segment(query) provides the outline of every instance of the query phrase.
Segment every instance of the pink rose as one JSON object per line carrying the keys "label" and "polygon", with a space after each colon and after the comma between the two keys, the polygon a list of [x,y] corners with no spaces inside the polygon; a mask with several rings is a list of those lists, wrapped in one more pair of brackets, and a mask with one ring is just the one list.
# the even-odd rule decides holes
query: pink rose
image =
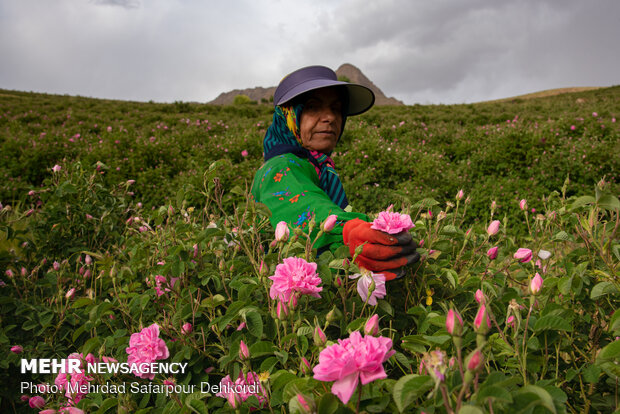
{"label": "pink rose", "polygon": [[469,356],[466,363],[467,370],[472,372],[476,372],[481,369],[484,363],[484,357],[479,349],[475,349]]}
{"label": "pink rose", "polygon": [[325,348],[319,355],[319,364],[314,367],[314,379],[321,381],[335,381],[330,390],[346,405],[360,381],[363,385],[379,379],[387,378],[383,365],[395,352],[392,348],[392,342],[390,338],[368,336],[362,337],[358,331],[353,331],[348,339],[339,339],[337,343]]}
{"label": "pink rose", "polygon": [[181,330],[182,334],[186,335],[190,334],[193,330],[192,324],[190,323],[186,323],[182,325]]}
{"label": "pink rose", "polygon": [[487,255],[490,260],[494,260],[497,256],[498,252],[498,247],[496,246],[491,248],[487,251]]}
{"label": "pink rose", "polygon": [[381,299],[385,297],[386,293],[385,280],[385,275],[381,274],[376,274],[363,268],[362,273],[354,274],[349,276],[350,279],[358,279],[357,286],[357,290],[363,302],[367,302],[368,304],[373,306],[377,305],[377,299]]}
{"label": "pink rose", "polygon": [[408,214],[401,214],[397,212],[384,211],[379,213],[378,217],[372,223],[371,229],[378,230],[391,234],[396,234],[414,227],[412,220]]}
{"label": "pink rose", "polygon": [[281,241],[284,242],[288,240],[290,233],[290,231],[286,222],[285,221],[281,221],[276,225],[275,234],[275,240],[279,242]]}
{"label": "pink rose", "polygon": [[58,411],[59,413],[72,414],[84,414],[84,411],[80,409],[75,407],[67,406],[68,407],[63,407]]}
{"label": "pink rose", "polygon": [[170,292],[179,278],[171,278],[170,282],[168,282],[165,276],[159,275],[155,275],[154,280],[155,278],[156,285],[154,288],[158,297],[163,296],[166,292]]}
{"label": "pink rose", "polygon": [[16,354],[19,354],[23,352],[23,347],[20,345],[15,345],[10,348],[10,351]]}
{"label": "pink rose", "polygon": [[463,323],[462,319],[458,312],[451,309],[448,312],[446,319],[446,328],[449,334],[456,336],[460,336],[462,331]]}
{"label": "pink rose", "polygon": [[243,340],[241,340],[239,346],[239,359],[243,361],[248,360],[250,357],[250,352],[247,346]]}
{"label": "pink rose", "polygon": [[220,392],[215,395],[226,399],[233,409],[239,408],[240,404],[252,396],[256,396],[262,408],[267,402],[266,394],[267,394],[260,381],[258,376],[255,372],[249,371],[245,377],[240,371],[239,376],[235,382],[232,381],[229,375],[223,378],[220,383]]}
{"label": "pink rose", "polygon": [[[60,389],[65,391],[65,395],[68,399],[70,404],[77,404],[86,394],[81,392],[82,388],[87,387],[89,382],[93,380],[94,378],[86,374],[86,365],[89,363],[96,363],[99,361],[90,353],[85,357],[80,353],[71,353],[67,359],[76,359],[80,361],[79,369],[75,372],[58,373],[58,374],[54,382]],[[67,361],[65,361],[65,371],[69,371],[69,365]],[[74,393],[71,391],[78,390]]]}
{"label": "pink rose", "polygon": [[40,409],[44,407],[45,405],[45,399],[40,396],[33,396],[28,400],[30,408]]}
{"label": "pink rose", "polygon": [[61,171],[62,167],[61,166],[56,164],[56,165],[53,166],[52,169],[53,172],[57,172]]}
{"label": "pink rose", "polygon": [[464,195],[464,193],[462,189],[460,189],[457,194],[455,198],[456,198],[457,201],[459,201],[463,199]]}
{"label": "pink rose", "polygon": [[486,306],[483,304],[481,304],[474,321],[474,327],[476,332],[481,334],[485,334],[491,327],[491,323],[487,313]]}
{"label": "pink rose", "polygon": [[326,336],[322,329],[318,326],[315,327],[315,328],[313,337],[315,345],[319,346],[320,347],[324,346],[326,344],[327,340]]}
{"label": "pink rose", "polygon": [[521,201],[520,199],[519,206],[521,210],[525,210],[527,207],[527,201],[524,199],[522,199]]}
{"label": "pink rose", "polygon": [[539,273],[536,273],[534,277],[532,279],[530,283],[530,290],[531,294],[536,295],[539,293],[542,288],[543,284],[543,280]]}
{"label": "pink rose", "polygon": [[480,289],[478,289],[475,293],[475,299],[478,304],[484,304],[485,302],[485,297],[483,291]]}
{"label": "pink rose", "polygon": [[377,314],[375,314],[369,318],[365,325],[364,330],[364,334],[366,335],[377,336],[379,333],[379,327],[378,322],[379,318]]}
{"label": "pink rose", "polygon": [[297,394],[297,398],[300,408],[302,409],[302,413],[310,413],[314,412],[314,405],[309,403],[304,395],[300,393]]}
{"label": "pink rose", "polygon": [[500,226],[500,222],[499,220],[495,220],[491,222],[487,229],[487,232],[489,236],[492,236],[498,233]]}
{"label": "pink rose", "polygon": [[324,222],[322,226],[322,228],[324,232],[328,232],[332,230],[334,228],[337,221],[337,216],[332,214],[333,215],[328,216]]}
{"label": "pink rose", "polygon": [[[165,359],[169,357],[169,351],[164,340],[159,338],[159,326],[155,323],[150,326],[141,330],[139,333],[132,334],[130,338],[129,345],[126,349],[128,356],[127,362],[131,365],[145,363],[149,364],[160,359]],[[155,373],[138,372],[133,371],[134,375],[143,378],[154,379]]]}
{"label": "pink rose", "polygon": [[312,368],[309,361],[304,357],[301,358],[300,369],[304,374],[305,375],[309,374],[311,372]]}
{"label": "pink rose", "polygon": [[242,157],[247,157],[249,154],[247,150],[242,150],[241,153]]}
{"label": "pink rose", "polygon": [[287,306],[285,302],[279,301],[278,301],[276,307],[276,314],[277,318],[281,320],[286,318],[287,315],[288,317],[289,311]]}
{"label": "pink rose", "polygon": [[532,260],[532,252],[530,249],[524,248],[519,248],[515,254],[513,256],[514,258],[519,260],[522,263],[526,263]]}
{"label": "pink rose", "polygon": [[269,277],[273,282],[270,291],[270,296],[273,300],[277,298],[282,301],[289,303],[295,294],[304,295],[309,295],[315,297],[320,298],[319,292],[324,288],[317,286],[321,283],[321,279],[316,272],[317,268],[317,263],[307,263],[304,259],[295,257],[284,258],[283,263],[277,265],[274,275]]}

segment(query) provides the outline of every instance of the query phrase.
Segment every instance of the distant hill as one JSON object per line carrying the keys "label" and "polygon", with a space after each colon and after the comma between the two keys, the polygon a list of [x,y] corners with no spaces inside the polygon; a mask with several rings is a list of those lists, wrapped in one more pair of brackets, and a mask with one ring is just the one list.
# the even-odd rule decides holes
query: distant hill
{"label": "distant hill", "polygon": [[567,88],[561,88],[545,90],[537,92],[515,96],[513,97],[503,98],[486,102],[506,102],[515,100],[519,99],[524,100],[547,97],[570,93],[574,93],[587,91],[599,89],[603,87],[569,87]]}
{"label": "distant hill", "polygon": [[[371,81],[363,74],[361,70],[353,65],[347,63],[340,66],[336,71],[337,76],[347,78],[350,82],[360,84],[367,87],[373,91],[376,98],[375,105],[404,105],[403,102],[392,97],[386,97],[384,93]],[[260,87],[241,89],[237,89],[227,92],[222,93],[215,99],[208,103],[212,104],[225,105],[233,103],[235,97],[239,95],[246,95],[252,100],[260,103],[271,101],[277,87],[273,86],[268,88]]]}

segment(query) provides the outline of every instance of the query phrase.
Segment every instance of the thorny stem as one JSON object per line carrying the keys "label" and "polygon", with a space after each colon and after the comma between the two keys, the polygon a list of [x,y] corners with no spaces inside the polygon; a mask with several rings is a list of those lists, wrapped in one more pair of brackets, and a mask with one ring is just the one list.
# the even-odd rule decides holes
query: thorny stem
{"label": "thorny stem", "polygon": [[462,360],[462,352],[460,346],[457,346],[457,358],[458,362],[459,370],[463,384],[465,381]]}
{"label": "thorny stem", "polygon": [[526,364],[527,356],[527,345],[526,341],[528,336],[528,325],[531,314],[533,308],[533,304],[531,304],[528,313],[526,320],[523,336],[522,347],[523,351],[522,366],[522,373],[523,377],[524,385],[527,385],[527,379],[526,372],[527,368]]}
{"label": "thorny stem", "polygon": [[456,407],[456,408],[457,413],[460,409],[462,402],[462,400],[469,387],[469,383],[467,382],[466,382],[462,384],[460,391],[457,398]]}
{"label": "thorny stem", "polygon": [[499,334],[502,339],[506,344],[514,352],[518,355],[518,351],[517,349],[513,349],[512,347],[505,336],[503,332],[500,328],[494,316],[491,312],[487,312],[488,318],[489,316],[491,320],[497,329]]}
{"label": "thorny stem", "polygon": [[450,404],[446,389],[445,384],[441,384],[440,388],[442,395],[443,401],[447,411],[450,414],[454,414],[454,412]]}

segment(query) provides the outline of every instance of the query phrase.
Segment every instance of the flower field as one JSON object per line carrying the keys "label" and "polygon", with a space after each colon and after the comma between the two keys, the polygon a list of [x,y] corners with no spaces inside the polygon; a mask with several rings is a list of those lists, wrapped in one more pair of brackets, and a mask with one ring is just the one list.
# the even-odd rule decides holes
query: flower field
{"label": "flower field", "polygon": [[[317,256],[314,239],[335,226],[335,218],[312,222],[307,234],[286,226],[271,227],[267,208],[250,200],[248,187],[262,160],[262,138],[273,114],[270,106],[245,104],[222,107],[180,102],[172,104],[121,102],[0,90],[0,342],[5,356],[0,363],[0,412],[135,413],[278,412],[323,413],[367,412],[460,413],[609,413],[617,411],[620,352],[620,175],[620,86],[593,91],[529,100],[463,105],[379,107],[350,120],[333,157],[354,210],[369,214],[385,232],[408,231],[418,243],[422,261],[406,269],[406,277],[393,281],[358,267],[347,247]],[[23,360],[63,359],[60,372],[25,369]]]}

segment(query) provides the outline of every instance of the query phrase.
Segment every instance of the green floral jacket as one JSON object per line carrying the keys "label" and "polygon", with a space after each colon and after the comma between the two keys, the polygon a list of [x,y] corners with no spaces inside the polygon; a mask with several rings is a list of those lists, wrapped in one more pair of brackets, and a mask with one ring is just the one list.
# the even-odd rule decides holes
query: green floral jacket
{"label": "green floral jacket", "polygon": [[271,224],[275,228],[278,222],[285,221],[291,229],[298,227],[306,230],[313,214],[317,224],[311,237],[315,237],[318,232],[320,223],[331,214],[335,214],[338,218],[337,224],[333,230],[322,235],[315,245],[319,249],[327,247],[332,251],[343,245],[342,234],[344,223],[355,218],[368,221],[368,217],[362,213],[350,212],[344,210],[330,200],[328,195],[320,188],[318,175],[313,165],[307,160],[289,153],[270,158],[256,173],[251,191],[256,201],[265,204],[272,213]]}

